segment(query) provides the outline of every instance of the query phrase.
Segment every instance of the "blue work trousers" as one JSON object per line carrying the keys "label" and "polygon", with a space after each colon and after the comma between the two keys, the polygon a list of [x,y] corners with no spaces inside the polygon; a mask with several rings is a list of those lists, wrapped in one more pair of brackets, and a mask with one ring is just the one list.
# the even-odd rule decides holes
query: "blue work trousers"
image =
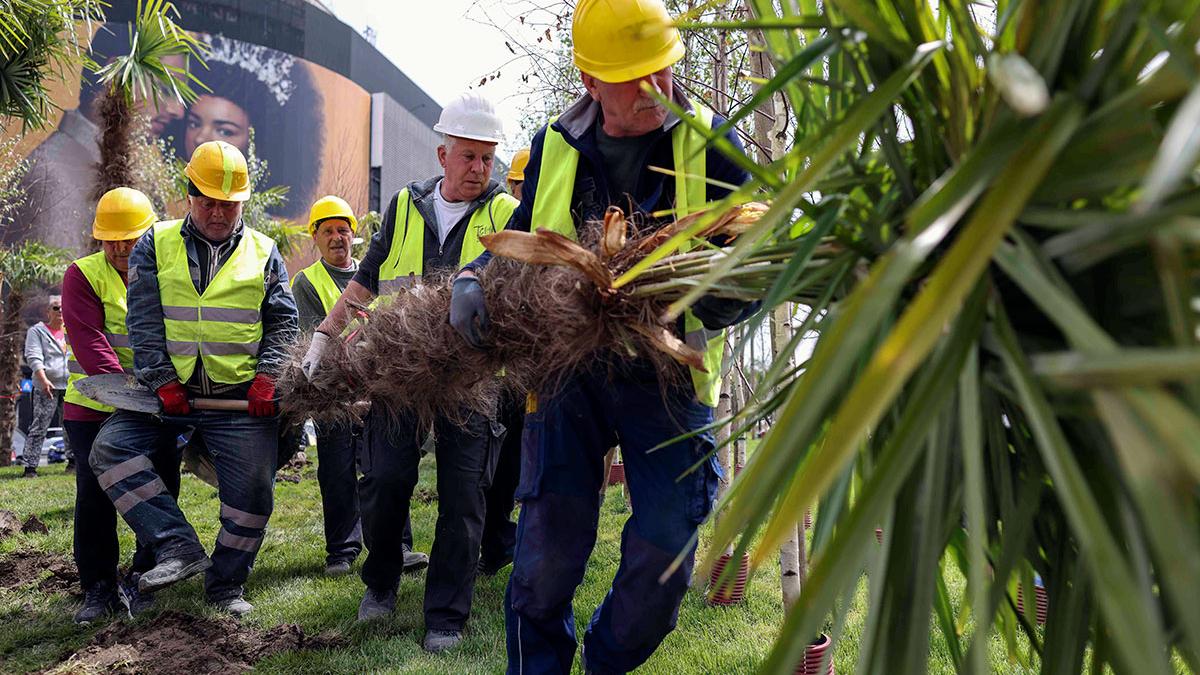
{"label": "blue work trousers", "polygon": [[141,542],[153,548],[157,562],[204,552],[203,546],[150,460],[164,431],[174,435],[194,428],[212,456],[219,484],[221,526],[211,557],[213,564],[206,574],[205,589],[210,602],[240,595],[263,539],[273,504],[273,483],[278,450],[278,421],[274,418],[255,418],[242,413],[218,411],[194,411],[185,416],[153,415],[119,410],[106,421],[94,443],[90,463],[97,480]]}
{"label": "blue work trousers", "polygon": [[[701,461],[713,448],[713,437],[706,433],[650,451],[655,447],[687,431],[699,429],[712,422],[712,410],[697,401],[690,389],[664,393],[657,382],[611,375],[598,369],[573,376],[552,395],[542,397],[526,416],[522,452],[521,481],[516,495],[522,502],[513,570],[505,599],[509,674],[569,673],[577,647],[571,598],[582,580],[596,537],[605,454],[610,447],[620,444],[633,509],[622,534],[620,565],[608,594],[594,614],[584,637],[584,657],[589,673],[625,673],[644,663],[676,624],[679,606],[688,586],[694,561],[693,533],[708,514],[716,494],[718,471],[715,460]],[[682,550],[688,553],[683,565],[662,583],[659,578]]]}
{"label": "blue work trousers", "polygon": [[[117,516],[113,504],[100,486],[95,475],[88,469],[93,442],[102,427],[103,421],[85,421],[65,420],[64,426],[69,442],[73,446],[79,467],[75,475],[76,489],[73,529],[73,550],[82,588],[86,591],[101,582],[107,582],[116,587],[120,551],[117,530]],[[175,435],[164,433],[158,440],[156,448],[150,455],[156,471],[171,495],[177,496],[180,484],[180,452]],[[138,544],[130,562],[130,572],[143,573],[155,565],[153,551],[149,548]]]}
{"label": "blue work trousers", "polygon": [[327,564],[342,561],[352,563],[362,551],[362,529],[357,488],[356,462],[361,438],[361,429],[346,423],[316,424],[318,457],[317,466],[317,475],[322,501]]}

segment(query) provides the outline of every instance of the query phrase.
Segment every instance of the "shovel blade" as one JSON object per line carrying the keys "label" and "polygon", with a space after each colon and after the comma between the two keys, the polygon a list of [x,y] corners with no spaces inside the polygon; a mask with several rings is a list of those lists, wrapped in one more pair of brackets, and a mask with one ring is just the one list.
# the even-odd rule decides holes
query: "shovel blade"
{"label": "shovel blade", "polygon": [[125,374],[113,373],[86,377],[77,382],[76,386],[81,394],[95,401],[123,410],[153,414],[161,412],[161,403],[156,394],[136,381],[135,377]]}

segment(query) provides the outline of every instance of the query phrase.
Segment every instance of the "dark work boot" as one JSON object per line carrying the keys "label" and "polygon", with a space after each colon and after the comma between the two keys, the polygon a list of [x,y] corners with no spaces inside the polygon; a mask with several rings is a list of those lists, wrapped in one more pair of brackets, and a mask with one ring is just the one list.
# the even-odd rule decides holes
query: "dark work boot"
{"label": "dark work boot", "polygon": [[134,618],[153,608],[155,601],[153,593],[140,591],[138,586],[140,574],[136,573],[130,573],[119,587],[120,599],[125,607],[130,618]]}
{"label": "dark work boot", "polygon": [[403,560],[402,573],[407,574],[415,573],[428,567],[429,561],[428,555],[424,553],[414,551],[406,545],[403,548]]}
{"label": "dark work boot", "polygon": [[143,593],[150,593],[160,590],[208,569],[212,564],[209,558],[202,551],[192,556],[173,558],[159,562],[155,567],[140,576],[138,582],[138,590]]}
{"label": "dark work boot", "polygon": [[110,581],[101,581],[85,590],[83,605],[74,616],[74,622],[81,625],[89,625],[94,622],[114,614],[121,605],[116,589]]}
{"label": "dark work boot", "polygon": [[357,617],[359,621],[367,621],[388,615],[393,611],[396,600],[396,589],[376,590],[368,587],[360,604]]}
{"label": "dark work boot", "polygon": [[462,639],[462,631],[430,630],[426,632],[423,642],[423,649],[428,652],[433,653],[439,653],[451,649],[459,644]]}

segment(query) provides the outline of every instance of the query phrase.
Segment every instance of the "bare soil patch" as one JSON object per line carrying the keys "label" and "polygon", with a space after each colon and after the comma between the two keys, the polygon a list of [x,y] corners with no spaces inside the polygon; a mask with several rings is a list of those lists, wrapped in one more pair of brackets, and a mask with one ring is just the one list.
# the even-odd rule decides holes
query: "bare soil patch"
{"label": "bare soil patch", "polygon": [[14,588],[36,584],[37,589],[47,593],[66,593],[80,595],[78,573],[73,561],[61,555],[29,549],[14,551],[0,560],[0,588]]}
{"label": "bare soil patch", "polygon": [[280,625],[264,631],[244,626],[229,617],[203,618],[172,610],[165,612],[148,622],[136,624],[114,623],[97,633],[89,644],[67,658],[47,673],[188,674],[245,672],[263,658],[286,651],[322,649],[344,646],[345,639],[326,635],[308,636],[295,624]]}

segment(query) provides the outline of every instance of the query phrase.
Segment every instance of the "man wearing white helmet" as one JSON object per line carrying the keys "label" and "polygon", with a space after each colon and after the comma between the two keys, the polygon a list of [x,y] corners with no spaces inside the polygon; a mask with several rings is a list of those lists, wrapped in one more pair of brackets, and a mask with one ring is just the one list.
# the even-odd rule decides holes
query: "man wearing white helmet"
{"label": "man wearing white helmet", "polygon": [[[321,367],[321,357],[328,342],[340,335],[350,320],[353,304],[367,304],[377,296],[420,284],[424,276],[458,269],[484,252],[479,236],[503,229],[518,202],[491,178],[495,147],[502,137],[502,126],[492,104],[479,94],[465,92],[445,107],[434,129],[445,136],[436,153],[445,174],[408,185],[393,198],[357,272],[317,331],[301,367],[309,378]],[[424,604],[426,631],[423,647],[437,653],[459,644],[470,611],[485,511],[484,493],[491,480],[504,430],[495,419],[471,413],[461,425],[442,418],[434,422],[439,513],[427,574]],[[403,412],[372,408],[365,421],[359,490],[367,557],[361,572],[367,588],[358,613],[360,621],[386,615],[394,609],[397,584],[405,562],[400,527],[408,520],[410,499],[417,481],[421,444],[428,430]]]}

